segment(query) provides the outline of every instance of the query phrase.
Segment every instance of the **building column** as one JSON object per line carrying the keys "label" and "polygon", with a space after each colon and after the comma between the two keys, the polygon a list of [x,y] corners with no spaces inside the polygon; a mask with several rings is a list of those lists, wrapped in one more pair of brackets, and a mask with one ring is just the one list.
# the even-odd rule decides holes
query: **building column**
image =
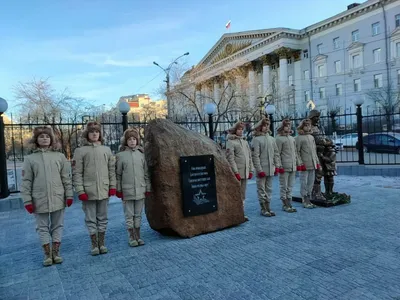
{"label": "building column", "polygon": [[299,106],[303,105],[304,100],[302,102],[303,97],[302,93],[303,87],[302,83],[303,81],[302,77],[301,64],[301,52],[299,51],[294,53],[294,105],[294,112],[298,111],[298,108],[302,109],[304,108]]}
{"label": "building column", "polygon": [[256,79],[255,64],[253,61],[252,63],[248,65],[248,71],[249,91],[249,104],[251,108],[255,107],[257,104],[257,92]]}
{"label": "building column", "polygon": [[286,57],[280,57],[279,60],[279,75],[280,87],[280,91],[282,94],[285,90],[286,91],[288,84],[288,69],[287,71],[288,66],[288,62]]}
{"label": "building column", "polygon": [[264,55],[266,56],[262,57],[263,66],[262,71],[262,88],[263,96],[265,96],[268,94],[270,87],[270,82],[271,62],[271,57],[268,55]]}
{"label": "building column", "polygon": [[262,76],[263,80],[263,94],[264,96],[267,95],[269,89],[270,81],[270,72],[271,68],[270,65],[264,64],[263,67],[263,71]]}
{"label": "building column", "polygon": [[219,81],[220,81],[219,77],[215,77],[214,79],[213,86],[213,97],[215,102],[217,103],[221,102],[220,84]]}

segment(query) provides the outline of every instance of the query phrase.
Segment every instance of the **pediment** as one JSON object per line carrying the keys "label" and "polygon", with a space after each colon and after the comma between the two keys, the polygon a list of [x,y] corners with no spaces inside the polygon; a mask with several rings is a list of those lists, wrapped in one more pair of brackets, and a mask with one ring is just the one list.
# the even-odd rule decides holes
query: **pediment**
{"label": "pediment", "polygon": [[399,39],[400,37],[400,27],[398,27],[390,34],[392,35],[390,35],[392,39]]}
{"label": "pediment", "polygon": [[199,63],[197,66],[198,68],[202,68],[213,64],[255,44],[271,35],[275,34],[280,31],[276,29],[268,29],[262,30],[250,31],[235,33],[224,34],[208,53],[205,56]]}
{"label": "pediment", "polygon": [[365,44],[360,42],[353,42],[352,45],[351,43],[347,49],[349,51],[353,50],[357,50],[364,47]]}
{"label": "pediment", "polygon": [[314,62],[316,63],[321,62],[325,62],[328,56],[323,54],[319,54],[314,58]]}

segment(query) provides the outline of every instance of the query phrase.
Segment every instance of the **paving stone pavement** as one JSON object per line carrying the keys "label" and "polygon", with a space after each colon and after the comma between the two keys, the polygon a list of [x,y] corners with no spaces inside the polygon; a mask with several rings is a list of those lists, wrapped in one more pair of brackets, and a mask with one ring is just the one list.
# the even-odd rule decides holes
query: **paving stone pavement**
{"label": "paving stone pavement", "polygon": [[[116,198],[110,199],[109,212],[109,227],[107,236],[108,254],[95,257],[89,255],[90,245],[84,222],[84,215],[79,202],[66,211],[64,236],[62,246],[63,264],[46,268],[42,267],[42,254],[34,224],[34,217],[21,210],[0,213],[0,299],[223,299],[352,299],[400,299],[400,238],[399,229],[400,193],[398,189],[374,184],[374,178],[361,180],[353,176],[338,176],[335,189],[352,194],[352,204],[335,207],[305,210],[297,202],[298,213],[290,214],[282,212],[278,193],[278,179],[274,179],[274,195],[272,207],[277,213],[277,217],[269,218],[260,216],[254,179],[250,181],[246,203],[246,213],[251,220],[237,227],[188,239],[162,236],[151,229],[145,219],[142,229],[142,235],[146,242],[146,246],[134,248],[128,247],[121,202]],[[300,190],[297,179],[296,191]]]}

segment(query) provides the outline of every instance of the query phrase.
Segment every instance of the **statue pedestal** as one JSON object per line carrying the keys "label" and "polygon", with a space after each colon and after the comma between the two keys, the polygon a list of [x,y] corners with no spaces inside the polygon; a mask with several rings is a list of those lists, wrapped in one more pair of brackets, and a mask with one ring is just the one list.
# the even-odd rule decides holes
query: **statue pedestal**
{"label": "statue pedestal", "polygon": [[[333,194],[329,195],[324,195],[326,199],[325,201],[323,200],[315,199],[311,199],[311,203],[318,206],[324,207],[328,207],[351,203],[351,196],[343,193],[339,193],[335,192]],[[292,201],[302,203],[302,198],[300,197],[292,197]]]}

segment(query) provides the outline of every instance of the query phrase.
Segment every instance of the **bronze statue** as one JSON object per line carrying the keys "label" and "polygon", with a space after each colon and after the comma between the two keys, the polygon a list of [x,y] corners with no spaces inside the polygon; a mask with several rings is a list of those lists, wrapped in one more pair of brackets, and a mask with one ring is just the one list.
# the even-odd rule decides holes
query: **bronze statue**
{"label": "bronze statue", "polygon": [[[320,126],[320,112],[317,110],[311,110],[308,117],[311,121],[312,125],[312,134],[315,140],[317,148],[317,153],[319,160],[320,164],[320,168],[316,172],[313,190],[312,194],[312,198],[318,201],[325,201],[333,196],[334,176],[337,176],[336,169],[336,151],[335,146],[332,140],[326,137],[324,130],[322,126]],[[321,192],[321,185],[322,177],[324,177],[325,195]]]}

